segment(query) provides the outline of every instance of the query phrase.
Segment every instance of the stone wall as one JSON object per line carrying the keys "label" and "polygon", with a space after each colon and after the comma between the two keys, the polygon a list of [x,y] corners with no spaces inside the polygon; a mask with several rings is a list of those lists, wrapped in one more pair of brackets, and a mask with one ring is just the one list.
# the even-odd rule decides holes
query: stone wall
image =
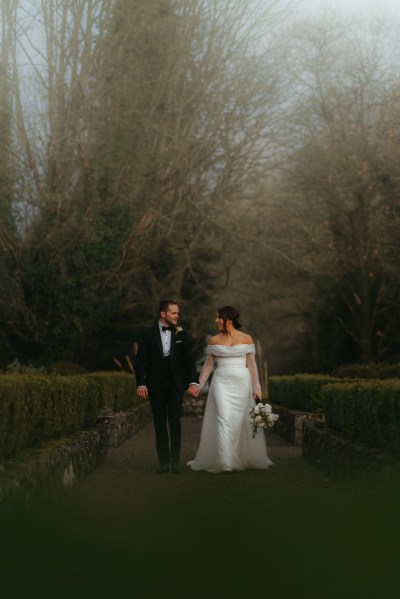
{"label": "stone wall", "polygon": [[109,447],[117,447],[123,444],[125,440],[131,438],[136,432],[150,421],[151,417],[151,411],[149,402],[146,402],[129,411],[115,413],[109,409],[102,410],[98,415],[98,419],[99,427],[106,430]]}
{"label": "stone wall", "polygon": [[313,413],[304,411],[292,410],[279,405],[272,405],[273,412],[279,415],[279,419],[275,425],[275,429],[276,433],[295,446],[302,446],[303,436],[303,428],[306,422],[324,422],[324,415],[321,411],[313,412]]}
{"label": "stone wall", "polygon": [[203,417],[206,403],[206,395],[201,395],[197,398],[194,398],[189,395],[185,395],[183,401],[183,416],[192,416]]}
{"label": "stone wall", "polygon": [[114,413],[109,410],[105,410],[99,414],[97,427],[93,430],[80,432],[70,438],[60,439],[38,450],[32,450],[0,464],[0,509],[8,509],[15,506],[25,506],[35,499],[68,489],[89,474],[106,460],[108,447],[116,447],[120,445],[148,422],[151,418],[150,403],[146,403],[126,412]]}
{"label": "stone wall", "polygon": [[286,440],[296,446],[302,446],[302,457],[316,466],[328,477],[343,481],[364,479],[371,481],[375,478],[381,481],[386,477],[392,481],[395,476],[400,476],[400,461],[379,449],[370,448],[364,444],[356,443],[333,431],[326,428],[323,412],[318,411],[313,413],[287,409],[278,405],[273,405],[273,412],[279,414],[279,419],[275,426],[275,431]]}
{"label": "stone wall", "polygon": [[393,480],[394,475],[400,476],[400,460],[376,448],[372,448],[360,443],[355,443],[335,432],[326,428],[325,425],[308,421],[304,423],[302,453],[303,457],[323,471],[326,476],[343,481],[362,479],[371,480],[375,478]]}

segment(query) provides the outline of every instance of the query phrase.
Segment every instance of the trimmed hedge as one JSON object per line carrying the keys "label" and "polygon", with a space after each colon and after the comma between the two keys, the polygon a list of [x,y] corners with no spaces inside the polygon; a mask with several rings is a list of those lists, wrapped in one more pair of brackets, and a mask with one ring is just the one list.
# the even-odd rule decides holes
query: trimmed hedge
{"label": "trimmed hedge", "polygon": [[381,379],[379,380],[387,379],[400,378],[400,364],[376,363],[371,363],[369,364],[345,364],[338,367],[332,372],[332,376],[338,378],[361,379]]}
{"label": "trimmed hedge", "polygon": [[67,376],[26,375],[6,374],[0,376],[0,459],[9,458],[24,450],[39,447],[49,442],[95,426],[98,411],[106,406],[116,410],[132,408],[137,402],[136,396],[135,379],[132,375],[120,373],[96,373],[91,375]]}
{"label": "trimmed hedge", "polygon": [[115,372],[99,372],[83,375],[82,378],[86,379],[97,385],[98,395],[98,409],[110,408],[115,412],[129,409],[142,401],[137,398],[136,391],[135,377],[131,374]]}
{"label": "trimmed hedge", "polygon": [[400,381],[359,381],[355,383],[330,384],[323,387],[321,395],[327,426],[341,433],[353,441],[363,443],[371,447],[383,449],[394,455],[400,455]]}
{"label": "trimmed hedge", "polygon": [[302,411],[314,411],[322,406],[321,399],[321,391],[323,387],[329,383],[336,382],[333,378],[328,375],[319,375],[297,374],[299,375],[276,376],[270,377],[268,385],[271,401],[275,404],[291,409]]}
{"label": "trimmed hedge", "polygon": [[65,362],[57,362],[53,364],[47,369],[52,373],[64,376],[79,375],[87,373],[87,371],[84,367],[80,365],[75,363]]}

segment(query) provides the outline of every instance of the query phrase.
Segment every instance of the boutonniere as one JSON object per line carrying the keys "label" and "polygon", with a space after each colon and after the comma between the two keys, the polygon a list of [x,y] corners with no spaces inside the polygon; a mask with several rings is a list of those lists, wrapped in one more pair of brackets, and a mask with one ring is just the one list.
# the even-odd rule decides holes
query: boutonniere
{"label": "boutonniere", "polygon": [[183,328],[179,326],[178,325],[175,329],[175,333],[176,335],[183,331]]}

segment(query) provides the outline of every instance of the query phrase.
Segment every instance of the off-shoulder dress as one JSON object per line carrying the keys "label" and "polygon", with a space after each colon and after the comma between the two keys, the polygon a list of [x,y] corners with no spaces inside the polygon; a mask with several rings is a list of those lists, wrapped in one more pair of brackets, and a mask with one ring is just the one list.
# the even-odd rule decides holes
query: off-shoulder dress
{"label": "off-shoulder dress", "polygon": [[199,377],[201,386],[206,382],[216,362],[217,366],[210,385],[202,427],[200,442],[195,458],[187,464],[194,470],[204,470],[215,473],[249,469],[267,469],[272,463],[268,457],[265,437],[261,429],[253,439],[249,416],[251,407],[254,406],[253,391],[260,391],[260,386],[255,358],[255,344],[241,344],[231,346],[221,345],[209,345],[207,349],[207,357]]}

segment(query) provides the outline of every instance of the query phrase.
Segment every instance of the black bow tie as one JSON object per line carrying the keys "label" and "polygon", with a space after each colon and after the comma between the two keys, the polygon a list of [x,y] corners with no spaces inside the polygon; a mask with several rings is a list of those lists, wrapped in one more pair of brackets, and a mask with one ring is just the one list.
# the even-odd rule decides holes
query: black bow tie
{"label": "black bow tie", "polygon": [[169,328],[171,327],[167,326],[162,325],[161,328],[164,333],[164,331],[168,331],[171,329]]}

